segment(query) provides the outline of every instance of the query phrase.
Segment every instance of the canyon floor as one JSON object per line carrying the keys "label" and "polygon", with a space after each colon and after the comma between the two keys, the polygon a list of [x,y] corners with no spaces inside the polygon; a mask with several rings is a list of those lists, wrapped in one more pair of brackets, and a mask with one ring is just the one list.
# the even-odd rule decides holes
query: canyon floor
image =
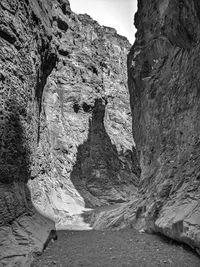
{"label": "canyon floor", "polygon": [[33,262],[32,267],[44,267],[48,266],[67,267],[118,267],[128,266],[137,267],[154,267],[158,266],[183,267],[200,267],[200,259],[190,248],[159,236],[140,233],[133,229],[125,229],[118,231],[109,230],[103,231],[58,231],[58,240],[50,244],[41,256],[40,256]]}

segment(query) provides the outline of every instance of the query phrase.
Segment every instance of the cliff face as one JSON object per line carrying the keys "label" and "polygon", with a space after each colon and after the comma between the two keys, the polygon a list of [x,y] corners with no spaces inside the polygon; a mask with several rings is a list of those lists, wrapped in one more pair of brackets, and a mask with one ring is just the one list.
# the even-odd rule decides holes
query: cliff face
{"label": "cliff face", "polygon": [[[95,219],[94,228],[98,228],[114,226],[119,227],[134,223],[139,228],[144,228],[148,231],[161,233],[188,244],[199,252],[200,244],[200,193],[199,189],[200,179],[199,101],[199,58],[200,6],[196,0],[170,0],[138,1],[138,11],[135,17],[135,24],[137,28],[136,40],[128,56],[128,82],[132,115],[129,108],[129,98],[126,83],[126,56],[130,47],[126,38],[118,35],[114,29],[103,27],[86,15],[77,15],[72,12],[67,0],[46,0],[18,1],[2,0],[0,4],[0,92],[1,96],[0,123],[0,260],[3,264],[29,266],[33,252],[40,252],[54,224],[59,229],[73,226],[82,227],[87,226],[80,215],[87,208],[130,201],[114,211],[99,213]],[[137,145],[135,150],[131,132]]]}
{"label": "cliff face", "polygon": [[87,15],[77,15],[66,8],[66,2],[62,3],[54,2],[52,8],[54,40],[58,53],[56,66],[48,78],[43,94],[38,141],[38,144],[35,167],[32,173],[33,179],[28,184],[31,191],[34,204],[46,215],[51,216],[59,229],[71,225],[80,225],[82,219],[78,216],[85,208],[128,201],[136,191],[139,179],[140,170],[137,164],[132,137],[131,118],[127,85],[126,62],[127,53],[130,46],[126,38],[119,36],[114,29],[100,26]]}
{"label": "cliff face", "polygon": [[[48,218],[54,221],[58,228],[83,223],[79,215],[85,208],[123,202],[132,198],[137,189],[140,173],[136,158],[136,154],[132,137],[131,115],[127,85],[126,58],[130,45],[126,38],[118,35],[114,29],[103,27],[86,15],[77,15],[72,12],[68,0],[51,1],[47,0],[17,1],[2,0],[0,4],[0,62],[1,66],[0,79],[1,108],[0,113],[0,224],[0,240],[1,244],[0,259],[1,263],[12,266],[16,263],[22,266],[28,266],[33,252],[41,251],[44,243],[54,224]],[[47,218],[42,217],[40,213]]]}
{"label": "cliff face", "polygon": [[199,81],[200,59],[199,54],[200,6],[198,1],[177,0],[147,1],[140,0],[138,4],[138,11],[135,16],[135,24],[137,28],[136,40],[128,57],[129,90],[130,94],[133,119],[133,135],[136,145],[142,171],[140,185],[140,199],[144,199],[140,204],[136,214],[138,225],[143,223],[146,228],[153,231],[163,233],[168,236],[187,243],[195,248],[200,248],[200,181],[199,177],[200,171],[199,167],[200,159],[199,155],[200,147],[200,141],[199,137],[200,129],[199,119],[200,115]]}
{"label": "cliff face", "polygon": [[200,61],[199,52],[200,6],[197,1],[180,1],[164,0],[147,1],[139,0],[138,5],[138,11],[135,16],[135,26],[137,27],[136,40],[128,56],[128,82],[133,121],[133,135],[136,145],[137,155],[140,162],[141,174],[138,190],[138,195],[130,202],[111,212],[102,212],[93,218],[94,228],[116,227],[120,228],[128,225],[151,232],[160,233],[179,241],[186,243],[200,253],[200,170],[199,166],[200,160],[199,152],[200,148],[200,141],[199,136],[200,130],[199,119],[200,113],[199,104],[199,75]]}
{"label": "cliff face", "polygon": [[13,266],[15,263],[21,266],[29,261],[30,252],[42,250],[43,244],[47,238],[50,231],[55,225],[48,218],[44,218],[36,212],[32,205],[30,191],[26,185],[31,176],[31,170],[32,158],[37,145],[37,133],[41,102],[39,95],[42,93],[46,79],[55,65],[56,59],[54,48],[51,44],[51,30],[50,32],[51,18],[45,8],[46,2],[39,6],[37,1],[31,1],[30,5],[28,1],[1,1],[0,6],[0,117],[0,248],[0,265]]}

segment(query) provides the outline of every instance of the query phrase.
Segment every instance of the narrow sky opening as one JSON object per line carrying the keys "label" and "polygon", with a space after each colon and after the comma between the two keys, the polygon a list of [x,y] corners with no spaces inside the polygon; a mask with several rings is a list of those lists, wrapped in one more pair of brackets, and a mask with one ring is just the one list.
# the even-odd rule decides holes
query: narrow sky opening
{"label": "narrow sky opening", "polygon": [[135,34],[136,30],[133,23],[134,19],[134,15],[137,10],[137,0],[86,0],[88,1],[80,0],[70,0],[71,8],[75,13],[82,14],[86,13],[91,16],[94,20],[98,21],[102,25],[103,25],[115,28],[119,34],[127,37],[132,45],[135,39]]}

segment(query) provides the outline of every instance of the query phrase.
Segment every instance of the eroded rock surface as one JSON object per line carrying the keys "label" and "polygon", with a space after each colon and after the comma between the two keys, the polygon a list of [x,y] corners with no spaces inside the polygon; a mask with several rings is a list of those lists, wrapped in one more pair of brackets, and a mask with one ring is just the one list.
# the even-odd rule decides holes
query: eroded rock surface
{"label": "eroded rock surface", "polygon": [[94,214],[91,219],[94,228],[99,229],[110,227],[122,228],[130,225],[147,232],[161,233],[171,238],[188,244],[200,254],[200,193],[199,162],[200,143],[199,134],[200,130],[199,119],[199,72],[200,64],[199,51],[200,7],[197,1],[181,1],[163,0],[147,1],[138,1],[138,11],[135,16],[135,26],[137,27],[136,40],[128,56],[128,81],[133,119],[133,135],[141,168],[141,177],[139,185],[138,195],[129,203],[110,211],[104,211]]}
{"label": "eroded rock surface", "polygon": [[[126,84],[126,56],[130,47],[126,38],[118,35],[114,29],[100,26],[87,15],[77,15],[73,13],[67,0],[51,0],[17,1],[3,0],[0,4],[0,87],[1,100],[0,121],[0,236],[1,243],[0,260],[3,265],[29,266],[33,253],[41,252],[49,234],[56,224],[57,229],[74,227],[88,229],[89,225],[81,213],[92,218],[93,228],[122,227],[133,224],[150,232],[158,232],[188,244],[199,252],[200,244],[199,160],[200,143],[199,136],[199,48],[200,6],[196,0],[169,0],[139,1],[135,22],[137,28],[136,41],[128,56],[128,81],[133,121],[133,136],[136,143],[136,150],[134,149],[128,91]],[[87,208],[117,203],[114,208],[87,215]],[[142,171],[140,180],[140,166]]]}
{"label": "eroded rock surface", "polygon": [[38,159],[34,180],[29,182],[29,187],[32,193],[34,204],[45,214],[50,214],[55,221],[58,229],[76,225],[85,224],[78,215],[87,208],[129,201],[135,193],[139,181],[140,171],[137,163],[132,135],[131,117],[127,84],[126,61],[130,45],[126,38],[118,35],[114,29],[101,26],[87,15],[77,15],[71,12],[68,5],[54,2],[52,8],[54,40],[57,47],[58,55],[57,65],[48,78],[43,95],[43,103],[39,130]]}
{"label": "eroded rock surface", "polygon": [[131,117],[127,85],[126,58],[130,45],[126,38],[118,35],[114,29],[101,26],[86,15],[77,15],[72,12],[67,0],[42,0],[20,1],[2,0],[0,4],[0,134],[0,236],[1,243],[0,254],[0,264],[12,266],[16,263],[20,266],[29,266],[33,252],[41,252],[44,244],[51,230],[54,226],[53,220],[58,228],[74,225],[86,227],[84,219],[79,216],[85,208],[123,202],[129,200],[134,196],[139,181],[140,169],[136,161],[136,155],[132,138]]}
{"label": "eroded rock surface", "polygon": [[40,97],[47,77],[55,65],[56,60],[56,56],[53,45],[51,45],[51,19],[47,11],[44,7],[46,4],[45,0],[40,7],[37,1],[6,1],[2,0],[0,4],[0,248],[0,265],[3,266],[24,266],[28,266],[32,257],[32,253],[42,251],[43,245],[47,238],[51,229],[55,227],[53,222],[48,219],[41,216],[32,206],[30,191],[27,186],[27,182],[31,177],[31,172],[34,153],[37,147],[38,125],[40,109]]}
{"label": "eroded rock surface", "polygon": [[200,159],[199,155],[200,143],[199,135],[200,131],[199,118],[200,114],[199,105],[199,73],[200,63],[199,51],[200,7],[197,1],[175,1],[168,0],[156,1],[138,1],[138,11],[135,16],[135,24],[138,30],[135,43],[131,50],[128,59],[129,87],[133,117],[133,134],[140,160],[142,172],[140,186],[140,192],[144,200],[140,204],[137,215],[139,224],[144,223],[144,227],[152,231],[159,232],[173,238],[187,243],[194,248],[200,249],[200,190],[199,167]]}

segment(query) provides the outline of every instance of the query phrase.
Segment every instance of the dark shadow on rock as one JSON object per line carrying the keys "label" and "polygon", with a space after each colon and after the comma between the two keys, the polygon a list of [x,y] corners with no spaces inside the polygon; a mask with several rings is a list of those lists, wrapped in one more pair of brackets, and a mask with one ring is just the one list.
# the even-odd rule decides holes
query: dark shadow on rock
{"label": "dark shadow on rock", "polygon": [[24,128],[25,123],[26,111],[19,105],[15,99],[8,99],[5,103],[5,108],[0,119],[0,187],[0,191],[1,197],[0,201],[2,205],[3,210],[0,210],[0,225],[9,224],[22,214],[28,211],[31,212],[32,210],[31,195],[29,190],[26,184],[30,178],[30,150],[27,138],[25,134]]}
{"label": "dark shadow on rock", "polygon": [[127,201],[130,194],[131,194],[129,186],[132,185],[137,187],[139,179],[140,171],[137,166],[135,157],[133,151],[129,150],[119,153],[116,148],[116,146],[112,143],[110,138],[106,131],[104,124],[104,120],[106,103],[103,103],[103,99],[96,99],[92,113],[92,117],[89,124],[88,140],[78,147],[76,164],[74,166],[71,175],[71,180],[77,190],[81,195],[85,201],[86,206],[89,207],[119,203]]}
{"label": "dark shadow on rock", "polygon": [[[26,263],[28,267],[30,262],[33,259],[34,255],[42,251],[42,245],[44,250],[49,242],[57,238],[54,228],[54,223],[49,219],[44,217],[35,210],[31,200],[31,194],[27,184],[28,181],[31,177],[30,173],[31,167],[31,156],[32,150],[30,136],[31,118],[28,122],[28,115],[17,100],[11,98],[4,103],[4,110],[0,118],[0,228],[0,234],[3,238],[0,243],[0,247],[1,260],[5,261],[9,266],[13,266],[12,262],[16,256],[16,264],[22,266],[21,259],[24,263],[24,257],[28,254]],[[9,243],[10,244],[10,249],[7,254],[6,250]],[[27,250],[27,247],[31,242],[30,250]],[[21,251],[23,251],[24,255],[20,255]],[[41,229],[37,229],[36,226],[41,227]],[[39,230],[41,236],[37,235]],[[3,250],[5,253],[1,254]],[[44,233],[40,230],[43,229]]]}
{"label": "dark shadow on rock", "polygon": [[155,236],[156,236],[157,240],[163,243],[168,244],[171,246],[178,247],[182,247],[183,250],[187,251],[187,252],[196,256],[200,258],[200,256],[198,252],[193,248],[186,243],[184,243],[180,241],[172,239],[171,238],[164,235],[161,233],[157,232],[152,234]]}
{"label": "dark shadow on rock", "polygon": [[6,184],[10,184],[14,182],[21,182],[26,183],[30,177],[30,150],[25,136],[24,131],[20,117],[20,112],[22,112],[21,108],[14,100],[10,100],[8,105],[8,102],[6,106],[7,113],[2,119],[0,123],[0,134],[1,138],[0,149],[0,182]]}
{"label": "dark shadow on rock", "polygon": [[37,80],[35,90],[35,96],[38,107],[38,130],[37,143],[39,143],[40,135],[40,116],[42,109],[43,93],[47,79],[50,74],[55,67],[56,66],[57,58],[55,51],[51,50],[49,44],[49,42],[46,46],[44,45],[41,50],[40,52],[42,56],[42,59],[40,68],[38,71],[37,76]]}

